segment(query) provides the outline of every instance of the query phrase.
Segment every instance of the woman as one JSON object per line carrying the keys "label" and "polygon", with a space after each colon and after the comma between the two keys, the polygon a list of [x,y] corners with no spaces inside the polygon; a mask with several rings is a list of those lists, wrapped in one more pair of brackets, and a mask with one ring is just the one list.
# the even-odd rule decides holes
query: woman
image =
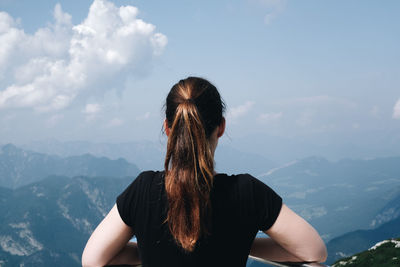
{"label": "woman", "polygon": [[[324,262],[327,255],[325,245],[313,227],[282,203],[282,199],[265,184],[248,174],[232,175],[216,174],[214,170],[214,153],[219,139],[225,131],[224,105],[216,88],[207,80],[195,77],[189,77],[173,86],[166,99],[166,116],[164,127],[168,140],[164,172],[152,171],[142,172],[118,198],[115,205],[93,233],[87,243],[82,256],[82,266],[98,266],[124,264],[131,265],[143,264],[145,266],[245,266],[249,253],[254,256],[274,261],[313,262]],[[259,230],[263,231],[271,238],[254,238]],[[137,244],[129,241],[134,235],[137,239]]]}

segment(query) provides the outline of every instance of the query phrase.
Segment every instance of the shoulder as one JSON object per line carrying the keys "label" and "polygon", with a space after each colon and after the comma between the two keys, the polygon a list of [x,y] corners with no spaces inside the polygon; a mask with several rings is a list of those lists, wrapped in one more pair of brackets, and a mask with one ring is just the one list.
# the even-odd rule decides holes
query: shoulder
{"label": "shoulder", "polygon": [[238,188],[238,192],[242,192],[249,197],[254,197],[257,199],[268,196],[272,195],[276,196],[280,198],[272,188],[262,181],[252,175],[248,173],[243,173],[242,174],[238,174],[226,175],[225,173],[223,179],[220,179],[219,183],[224,185],[230,184]]}
{"label": "shoulder", "polygon": [[237,193],[240,193],[246,196],[255,195],[253,194],[262,193],[259,191],[268,191],[271,189],[266,184],[258,179],[252,175],[248,173],[234,174],[228,175],[224,173],[217,175],[214,181],[214,185],[218,188],[224,188],[226,191],[229,187]]}
{"label": "shoulder", "polygon": [[147,171],[143,171],[140,173],[138,175],[134,180],[133,183],[140,184],[152,183],[153,180],[160,180],[164,175],[164,171],[159,171],[149,170],[145,170]]}
{"label": "shoulder", "polygon": [[160,175],[164,173],[164,171],[147,170],[145,171],[143,171],[138,174],[137,179],[142,179],[155,176],[156,175]]}
{"label": "shoulder", "polygon": [[137,177],[127,186],[125,190],[121,195],[128,195],[135,194],[136,192],[141,194],[145,192],[147,188],[148,189],[149,189],[155,184],[161,184],[164,172],[159,171],[147,170],[148,171],[143,171],[137,175]]}
{"label": "shoulder", "polygon": [[156,185],[160,185],[160,182],[163,176],[163,172],[157,171],[143,171],[135,178],[117,198],[116,202],[119,214],[124,222],[128,225],[132,227],[135,225],[135,216],[141,212],[141,207],[146,206],[149,200],[155,191]]}
{"label": "shoulder", "polygon": [[234,174],[228,175],[224,173],[222,174],[218,174],[219,178],[219,180],[223,180],[224,184],[225,183],[229,181],[232,183],[235,183],[241,186],[251,186],[259,184],[263,184],[264,183],[252,175],[248,173]]}

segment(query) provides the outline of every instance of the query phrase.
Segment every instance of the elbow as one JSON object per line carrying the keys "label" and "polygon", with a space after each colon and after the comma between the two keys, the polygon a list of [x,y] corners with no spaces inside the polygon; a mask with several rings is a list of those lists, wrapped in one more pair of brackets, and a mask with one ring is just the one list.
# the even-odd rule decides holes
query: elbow
{"label": "elbow", "polygon": [[326,261],[327,259],[328,254],[327,251],[326,246],[323,244],[320,248],[315,250],[305,257],[302,257],[302,261],[303,260],[307,262],[316,262],[321,263]]}
{"label": "elbow", "polygon": [[81,262],[82,266],[83,267],[90,267],[101,266],[95,263],[95,262],[91,260],[86,257],[82,256]]}
{"label": "elbow", "polygon": [[81,261],[82,267],[91,267],[96,265],[94,264],[88,259],[84,257],[82,257]]}
{"label": "elbow", "polygon": [[102,264],[94,260],[93,260],[82,258],[82,267],[97,267],[104,266],[104,264]]}
{"label": "elbow", "polygon": [[327,250],[325,246],[324,249],[323,253],[322,253],[320,258],[318,262],[322,262],[321,263],[326,261],[328,256]]}
{"label": "elbow", "polygon": [[319,258],[318,256],[317,262],[324,262],[326,261],[328,256],[327,249],[324,243],[322,243],[321,247],[318,254]]}
{"label": "elbow", "polygon": [[95,255],[91,255],[85,250],[82,255],[81,261],[82,267],[98,267],[103,266],[106,264],[101,262],[100,261]]}

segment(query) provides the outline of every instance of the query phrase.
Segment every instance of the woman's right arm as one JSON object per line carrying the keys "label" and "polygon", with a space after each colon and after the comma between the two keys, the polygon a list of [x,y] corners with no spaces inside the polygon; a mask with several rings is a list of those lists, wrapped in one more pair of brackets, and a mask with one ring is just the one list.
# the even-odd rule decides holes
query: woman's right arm
{"label": "woman's right arm", "polygon": [[133,235],[133,231],[121,218],[116,205],[115,204],[107,215],[97,227],[90,237],[84,249],[82,256],[82,266],[87,267],[96,267],[100,266],[121,264],[134,265],[140,264],[140,260],[136,243],[129,242]]}
{"label": "woman's right arm", "polygon": [[327,257],[327,251],[324,243],[315,229],[302,218],[285,205],[283,203],[281,210],[274,224],[265,233],[271,238],[256,238],[251,249],[250,255],[261,258],[274,261],[307,262],[324,262]]}

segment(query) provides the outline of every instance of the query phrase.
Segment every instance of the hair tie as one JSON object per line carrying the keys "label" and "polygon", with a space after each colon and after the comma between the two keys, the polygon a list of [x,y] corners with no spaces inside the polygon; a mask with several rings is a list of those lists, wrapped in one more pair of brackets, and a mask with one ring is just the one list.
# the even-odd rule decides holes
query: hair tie
{"label": "hair tie", "polygon": [[185,98],[184,103],[192,104],[195,105],[196,104],[194,100],[195,99],[189,98],[187,99],[186,100]]}

